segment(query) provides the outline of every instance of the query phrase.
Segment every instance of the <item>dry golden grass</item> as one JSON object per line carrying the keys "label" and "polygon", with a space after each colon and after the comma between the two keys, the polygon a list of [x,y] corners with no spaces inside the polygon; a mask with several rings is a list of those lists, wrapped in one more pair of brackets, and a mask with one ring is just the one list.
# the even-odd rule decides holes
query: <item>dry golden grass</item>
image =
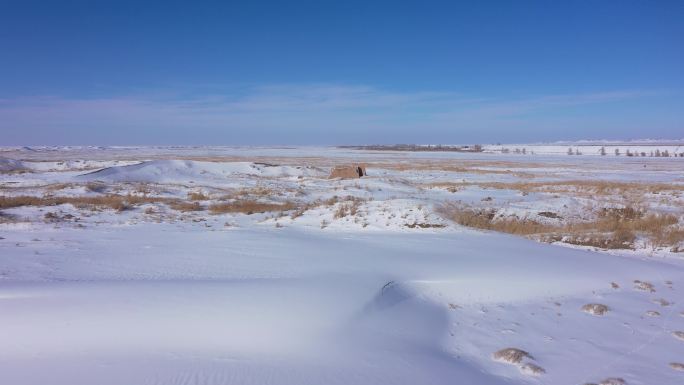
{"label": "dry golden grass", "polygon": [[167,198],[127,195],[103,195],[101,196],[87,196],[69,197],[49,196],[45,197],[27,196],[0,197],[0,209],[28,206],[53,206],[65,204],[70,204],[77,208],[94,208],[98,209],[107,208],[113,209],[119,211],[123,211],[131,207],[147,203],[167,202],[174,201]]}
{"label": "dry golden grass", "polygon": [[186,212],[201,211],[205,209],[197,202],[172,201],[173,202],[168,202],[168,206],[172,209],[177,211]]}
{"label": "dry golden grass", "polygon": [[559,228],[556,226],[550,225],[527,219],[507,218],[496,219],[496,210],[492,209],[477,209],[454,204],[446,204],[439,208],[440,213],[446,217],[461,225],[480,229],[498,231],[512,234],[523,235],[539,234],[553,232]]}
{"label": "dry golden grass", "polygon": [[342,197],[336,195],[332,197],[324,200],[319,199],[299,205],[290,215],[293,220],[301,216],[307,211],[319,207],[330,207],[340,203],[340,205],[334,213],[335,219],[339,219],[348,215],[355,216],[362,203],[368,201],[368,199],[353,196],[349,195]]}
{"label": "dry golden grass", "polygon": [[238,200],[231,202],[213,204],[208,207],[211,214],[240,213],[250,214],[274,211],[288,211],[296,209],[297,205],[293,202],[275,203],[266,203],[253,200]]}
{"label": "dry golden grass", "polygon": [[562,242],[585,246],[589,246],[607,249],[628,249],[634,247],[634,243],[638,234],[646,236],[654,247],[674,247],[684,240],[684,230],[672,226],[678,224],[678,218],[671,214],[659,214],[655,213],[645,214],[644,210],[630,207],[620,208],[601,209],[595,220],[577,223],[555,224],[549,224],[525,218],[509,217],[499,218],[495,209],[474,208],[458,204],[444,204],[437,210],[445,217],[463,226],[527,236],[534,236],[538,239],[548,242]]}
{"label": "dry golden grass", "polygon": [[50,192],[62,190],[73,187],[74,185],[70,183],[53,183],[55,184],[51,184],[44,187],[45,191]]}
{"label": "dry golden grass", "polygon": [[357,198],[353,198],[352,200],[340,203],[335,211],[333,215],[334,219],[339,219],[343,218],[347,216],[355,216],[358,212],[363,200]]}
{"label": "dry golden grass", "polygon": [[187,195],[189,200],[194,201],[205,201],[210,199],[210,197],[201,192],[189,192]]}

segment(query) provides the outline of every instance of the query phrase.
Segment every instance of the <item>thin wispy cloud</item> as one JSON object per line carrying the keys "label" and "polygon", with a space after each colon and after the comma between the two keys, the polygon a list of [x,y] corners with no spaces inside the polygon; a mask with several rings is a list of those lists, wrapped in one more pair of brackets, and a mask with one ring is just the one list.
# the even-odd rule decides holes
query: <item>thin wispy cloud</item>
{"label": "thin wispy cloud", "polygon": [[[441,142],[478,139],[466,130],[478,129],[482,139],[489,133],[492,138],[521,124],[537,125],[534,115],[552,111],[559,115],[588,106],[605,105],[650,97],[657,94],[650,91],[608,91],[591,93],[530,96],[504,99],[491,97],[471,96],[453,92],[398,92],[362,85],[309,84],[299,85],[286,84],[254,87],[238,94],[220,94],[197,96],[163,95],[148,93],[112,98],[86,98],[37,97],[0,100],[0,128],[8,142],[30,142],[27,133],[38,135],[46,141],[85,142],[104,136],[91,133],[105,132],[104,138],[119,143],[152,143],[154,138],[176,143],[214,143],[218,141],[226,144],[275,143],[331,144],[341,142],[421,142],[420,132],[425,141],[445,138]],[[132,135],[127,138],[117,138],[116,132]]]}

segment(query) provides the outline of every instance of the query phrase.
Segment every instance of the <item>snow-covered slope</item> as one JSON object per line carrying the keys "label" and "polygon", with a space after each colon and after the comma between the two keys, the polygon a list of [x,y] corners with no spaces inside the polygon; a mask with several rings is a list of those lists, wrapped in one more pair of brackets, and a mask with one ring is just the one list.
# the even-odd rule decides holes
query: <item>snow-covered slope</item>
{"label": "snow-covered slope", "polygon": [[183,160],[154,160],[132,165],[111,167],[86,174],[78,178],[82,180],[96,180],[120,182],[133,182],[166,183],[181,182],[193,180],[220,180],[230,176],[240,175],[240,174],[253,176],[276,177],[325,176],[324,170],[309,167],[301,167],[283,166],[245,162],[210,162]]}
{"label": "snow-covered slope", "polygon": [[26,170],[28,169],[23,162],[18,160],[5,158],[0,158],[0,172],[12,172]]}
{"label": "snow-covered slope", "polygon": [[[0,383],[15,384],[322,384],[505,384],[580,384],[621,376],[630,384],[679,384],[682,374],[667,366],[680,359],[684,343],[670,334],[684,328],[684,317],[680,317],[684,270],[679,263],[623,258],[561,248],[502,235],[469,231],[434,234],[328,232],[270,228],[210,231],[192,226],[152,225],[62,230],[38,228],[4,231],[0,246],[2,316],[0,322]],[[524,374],[517,366],[491,360],[493,352],[510,346],[527,351],[546,372],[537,377]],[[603,316],[588,315],[579,309],[587,303],[605,303],[611,310]],[[634,280],[653,283],[655,292],[634,289]],[[666,306],[652,302],[661,298],[674,304]],[[659,317],[645,316],[647,311],[659,311]]]}

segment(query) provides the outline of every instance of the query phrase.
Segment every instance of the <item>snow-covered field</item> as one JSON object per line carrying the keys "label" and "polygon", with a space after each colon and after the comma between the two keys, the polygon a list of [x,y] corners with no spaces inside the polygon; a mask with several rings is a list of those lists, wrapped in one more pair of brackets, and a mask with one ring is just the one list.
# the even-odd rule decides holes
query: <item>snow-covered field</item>
{"label": "snow-covered field", "polygon": [[[119,148],[3,148],[0,154],[0,384],[586,384],[684,384],[684,252],[678,233],[684,222],[684,158],[586,157],[547,154],[526,158],[517,154],[401,153],[325,148]],[[551,226],[582,225],[633,207],[645,218],[663,219],[655,230],[633,226],[634,239],[620,247],[606,249],[557,238],[550,244],[534,238],[481,230],[456,224],[446,209],[451,204],[494,213],[492,219]],[[331,166],[364,162],[369,176],[358,179],[327,179]]]}

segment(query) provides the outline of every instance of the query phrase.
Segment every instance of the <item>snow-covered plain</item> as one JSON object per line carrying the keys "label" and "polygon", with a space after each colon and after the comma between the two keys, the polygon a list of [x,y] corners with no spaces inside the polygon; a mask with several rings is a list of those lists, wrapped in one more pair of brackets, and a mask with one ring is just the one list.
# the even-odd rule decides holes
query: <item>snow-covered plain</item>
{"label": "snow-covered plain", "polygon": [[[182,200],[190,193],[203,194],[198,210],[175,210],[163,201],[149,201],[119,212],[105,208],[83,208],[68,203],[55,206],[23,206],[3,209],[0,224],[0,384],[600,384],[679,384],[683,383],[684,343],[684,330],[684,263],[680,253],[652,247],[610,252],[542,243],[514,236],[465,228],[452,223],[435,209],[440,203],[453,200],[492,207],[521,216],[545,210],[581,217],[588,197],[559,193],[531,192],[485,187],[494,182],[591,180],[682,185],[683,162],[678,159],[632,159],[537,156],[529,163],[505,154],[401,154],[315,148],[282,149],[262,148],[70,148],[49,150],[6,149],[0,183],[1,197],[93,197],[113,193]],[[233,200],[237,196],[268,202],[293,202],[308,207],[280,213],[210,213],[210,204]],[[353,180],[327,180],[330,166],[359,161],[367,163],[369,176]],[[682,216],[681,196],[661,193],[643,196],[644,205]],[[513,347],[529,353],[513,364],[494,359],[494,352]],[[607,312],[599,316],[582,310],[586,304],[607,305]],[[454,191],[444,187],[453,182],[466,183]]]}

